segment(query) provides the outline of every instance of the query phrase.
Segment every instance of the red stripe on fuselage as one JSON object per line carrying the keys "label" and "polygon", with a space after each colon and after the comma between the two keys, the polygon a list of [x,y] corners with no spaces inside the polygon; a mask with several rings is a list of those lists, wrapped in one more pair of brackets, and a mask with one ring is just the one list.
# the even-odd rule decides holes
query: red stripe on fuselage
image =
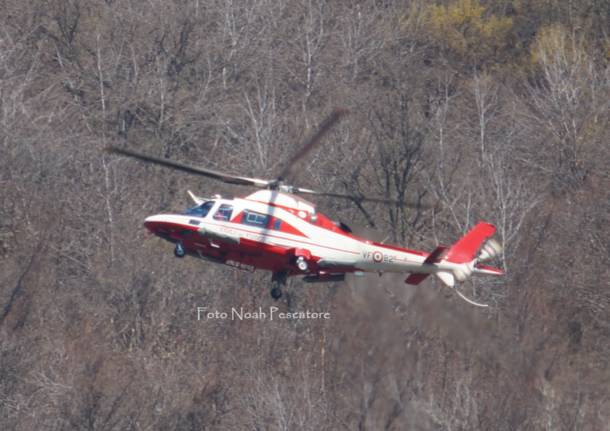
{"label": "red stripe on fuselage", "polygon": [[425,252],[416,250],[409,249],[397,246],[389,245],[376,242],[371,242],[373,245],[384,248],[407,253],[422,256],[427,256],[430,254]]}
{"label": "red stripe on fuselage", "polygon": [[[262,232],[251,231],[249,230],[234,226],[230,226],[230,228],[249,233],[256,234],[267,237],[275,238],[310,245],[348,253],[359,255],[360,253],[349,250],[341,249],[311,242],[291,238],[287,238],[275,235],[270,233],[268,229]],[[207,223],[216,226],[222,226],[211,223]]]}
{"label": "red stripe on fuselage", "polygon": [[187,230],[195,232],[198,230],[198,227],[193,225],[183,224],[171,222],[163,222],[152,221],[148,222],[145,222],[144,225],[151,233],[156,234],[158,230],[163,230],[163,228],[167,228],[171,230]]}

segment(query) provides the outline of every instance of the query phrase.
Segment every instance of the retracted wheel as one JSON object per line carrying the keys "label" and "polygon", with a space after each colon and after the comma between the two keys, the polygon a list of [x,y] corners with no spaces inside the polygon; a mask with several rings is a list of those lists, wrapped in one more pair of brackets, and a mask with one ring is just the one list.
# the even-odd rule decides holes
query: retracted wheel
{"label": "retracted wheel", "polygon": [[306,260],[305,260],[302,256],[297,259],[296,264],[299,270],[303,272],[306,272],[308,269],[308,265]]}
{"label": "retracted wheel", "polygon": [[185,256],[186,252],[184,246],[179,242],[177,242],[174,251],[175,256],[181,258]]}

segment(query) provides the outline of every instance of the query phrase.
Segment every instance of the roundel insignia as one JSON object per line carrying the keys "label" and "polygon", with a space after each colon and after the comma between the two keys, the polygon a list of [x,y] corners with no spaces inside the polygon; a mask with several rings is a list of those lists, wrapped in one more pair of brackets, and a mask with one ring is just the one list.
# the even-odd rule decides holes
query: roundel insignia
{"label": "roundel insignia", "polygon": [[382,261],[383,260],[383,256],[381,252],[377,251],[375,251],[372,256],[373,260],[373,261],[378,263]]}

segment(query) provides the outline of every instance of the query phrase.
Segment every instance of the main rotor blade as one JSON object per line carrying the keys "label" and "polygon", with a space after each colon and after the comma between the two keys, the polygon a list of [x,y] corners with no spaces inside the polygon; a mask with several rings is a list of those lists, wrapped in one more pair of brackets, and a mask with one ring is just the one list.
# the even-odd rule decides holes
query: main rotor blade
{"label": "main rotor blade", "polygon": [[344,109],[335,109],[319,126],[317,130],[304,141],[299,150],[290,160],[288,160],[277,176],[276,182],[279,182],[287,178],[287,176],[291,174],[298,162],[302,159],[321,142],[322,137],[339,121],[342,117],[348,113],[348,110]]}
{"label": "main rotor blade", "polygon": [[293,193],[298,193],[338,198],[351,200],[357,202],[371,202],[405,206],[406,207],[426,209],[430,207],[427,203],[409,200],[401,201],[393,199],[373,198],[364,196],[345,194],[330,192],[321,192],[308,189],[294,187],[292,190]]}
{"label": "main rotor blade", "polygon": [[167,167],[189,173],[203,176],[215,179],[226,183],[239,185],[252,186],[263,188],[267,188],[271,182],[266,180],[261,179],[236,176],[204,168],[193,166],[168,159],[152,156],[135,151],[114,146],[109,146],[106,151],[137,159],[142,161]]}

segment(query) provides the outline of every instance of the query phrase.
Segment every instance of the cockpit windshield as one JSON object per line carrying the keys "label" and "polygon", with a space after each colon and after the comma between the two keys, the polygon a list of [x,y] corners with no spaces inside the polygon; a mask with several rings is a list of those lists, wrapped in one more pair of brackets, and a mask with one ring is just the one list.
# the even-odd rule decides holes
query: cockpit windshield
{"label": "cockpit windshield", "polygon": [[215,201],[206,201],[206,202],[191,208],[184,212],[185,215],[189,215],[203,218],[207,215],[214,205]]}

